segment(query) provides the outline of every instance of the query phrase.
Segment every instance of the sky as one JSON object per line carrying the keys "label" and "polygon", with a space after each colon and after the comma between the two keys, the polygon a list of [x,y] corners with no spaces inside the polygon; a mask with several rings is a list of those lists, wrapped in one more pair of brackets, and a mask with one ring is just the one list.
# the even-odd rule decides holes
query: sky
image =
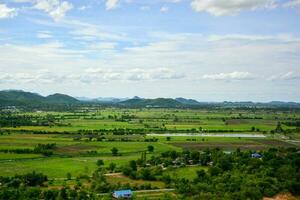
{"label": "sky", "polygon": [[63,93],[78,97],[127,97],[138,96],[146,98],[167,97],[179,97],[192,98],[201,101],[254,101],[258,102],[279,101],[291,101],[300,102],[300,0],[0,0],[0,90],[15,89],[35,92],[45,95],[56,93]]}

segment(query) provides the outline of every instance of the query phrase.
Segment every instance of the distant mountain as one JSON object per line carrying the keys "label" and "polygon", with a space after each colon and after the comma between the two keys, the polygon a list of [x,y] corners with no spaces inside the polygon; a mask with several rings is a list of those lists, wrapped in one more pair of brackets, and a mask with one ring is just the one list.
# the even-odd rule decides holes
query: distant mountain
{"label": "distant mountain", "polygon": [[193,99],[187,99],[180,97],[178,98],[175,99],[175,100],[183,104],[188,105],[200,105],[200,102],[197,101]]}
{"label": "distant mountain", "polygon": [[101,103],[101,102],[105,103],[116,103],[130,99],[128,98],[122,98],[106,97],[91,98],[83,97],[76,97],[77,100],[85,102],[91,102],[98,103],[96,102]]}
{"label": "distant mountain", "polygon": [[34,104],[39,103],[43,101],[45,97],[42,96],[38,94],[29,92],[25,92],[20,90],[3,90],[5,91],[0,91],[0,104],[3,105],[17,105],[15,106],[26,104]]}
{"label": "distant mountain", "polygon": [[4,90],[0,92],[0,106],[27,106],[32,108],[41,107],[45,107],[52,110],[54,106],[59,107],[66,105],[78,105],[82,104],[87,105],[114,106],[118,106],[132,108],[152,108],[150,107],[159,108],[213,108],[244,108],[248,109],[257,108],[267,108],[276,109],[280,108],[287,109],[300,109],[300,103],[292,102],[288,102],[274,101],[266,103],[254,102],[249,101],[239,102],[231,102],[227,101],[221,102],[199,102],[193,99],[187,99],[180,97],[175,99],[169,98],[164,98],[146,99],[136,96],[131,99],[123,98],[118,98],[108,97],[92,99],[82,97],[76,98],[63,94],[58,93],[45,97],[40,95],[36,93],[27,92],[19,90]]}
{"label": "distant mountain", "polygon": [[276,101],[272,101],[268,103],[271,105],[282,106],[291,106],[289,107],[297,106],[298,105],[299,107],[299,103],[293,102],[286,102]]}
{"label": "distant mountain", "polygon": [[237,102],[232,102],[224,101],[226,102],[219,103],[215,103],[218,107],[222,107],[237,108],[300,108],[300,103],[292,102],[288,102],[274,101],[262,103],[263,102],[253,102],[249,101]]}
{"label": "distant mountain", "polygon": [[55,93],[57,94],[50,95],[45,98],[45,99],[48,103],[63,104],[72,104],[79,103],[79,99],[78,101],[77,99],[67,95],[63,94]]}
{"label": "distant mountain", "polygon": [[81,102],[74,98],[67,95],[62,94],[58,94],[50,95],[46,97],[40,95],[36,93],[27,92],[19,90],[3,90],[5,91],[0,91],[0,105],[3,106],[25,106],[30,105],[51,104],[71,104],[79,103]]}
{"label": "distant mountain", "polygon": [[168,107],[172,108],[177,107],[183,107],[183,104],[173,99],[169,98],[163,98],[149,99],[133,98],[135,99],[131,99],[118,103],[119,105],[129,107],[163,107],[167,108]]}
{"label": "distant mountain", "polygon": [[138,96],[135,96],[131,99],[144,99]]}
{"label": "distant mountain", "polygon": [[100,97],[92,100],[97,102],[112,103],[117,103],[123,101],[128,100],[128,98],[121,98],[107,97]]}
{"label": "distant mountain", "polygon": [[90,102],[94,100],[92,98],[84,97],[75,97],[77,100],[85,102]]}

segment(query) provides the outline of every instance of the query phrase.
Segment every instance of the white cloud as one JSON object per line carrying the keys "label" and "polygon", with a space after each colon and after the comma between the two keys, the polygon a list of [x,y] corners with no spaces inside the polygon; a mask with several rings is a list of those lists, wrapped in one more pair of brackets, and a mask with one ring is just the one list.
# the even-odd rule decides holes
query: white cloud
{"label": "white cloud", "polygon": [[151,10],[150,9],[150,7],[148,6],[142,6],[141,5],[140,10],[145,11]]}
{"label": "white cloud", "polygon": [[286,7],[291,7],[292,8],[300,6],[300,0],[289,0],[291,1],[286,2],[283,4],[285,8]]}
{"label": "white cloud", "polygon": [[242,72],[234,71],[236,72],[226,73],[210,74],[206,74],[202,76],[203,79],[218,80],[227,80],[225,81],[232,80],[251,80],[255,78],[256,77],[252,74],[248,72]]}
{"label": "white cloud", "polygon": [[37,38],[42,39],[48,39],[53,37],[49,31],[41,31],[37,33]]}
{"label": "white cloud", "polygon": [[291,80],[299,80],[300,78],[300,72],[296,72],[292,71],[278,75],[274,75],[267,79],[272,81],[281,80],[286,80],[290,81]]}
{"label": "white cloud", "polygon": [[251,35],[233,34],[226,34],[224,35],[210,35],[208,38],[208,40],[213,42],[224,41],[237,41],[239,42],[243,41],[258,42],[269,42],[273,41],[278,42],[278,41],[283,42],[300,42],[300,38],[294,37],[293,35],[287,34],[269,35]]}
{"label": "white cloud", "polygon": [[106,1],[105,5],[107,10],[111,10],[117,8],[119,1],[120,0],[106,0]]}
{"label": "white cloud", "polygon": [[100,80],[117,80],[140,81],[151,80],[180,79],[185,77],[184,74],[180,73],[176,73],[176,72],[168,68],[159,68],[149,69],[139,68],[125,69],[114,69],[114,70],[106,68],[90,68],[84,72],[81,78],[82,81],[88,83],[92,82],[96,82]]}
{"label": "white cloud", "polygon": [[168,2],[173,3],[178,3],[182,1],[180,0],[165,0]]}
{"label": "white cloud", "polygon": [[156,69],[151,71],[151,78],[154,79],[181,79],[186,77],[185,74],[181,73],[176,73],[175,71],[168,68],[158,68]]}
{"label": "white cloud", "polygon": [[126,35],[124,35],[120,33],[111,32],[101,29],[99,26],[91,24],[86,23],[82,23],[75,21],[64,21],[64,23],[68,26],[74,27],[74,30],[71,31],[70,34],[73,35],[73,39],[80,40],[95,42],[95,40],[108,41],[113,41],[111,40],[117,41],[121,41],[126,40]]}
{"label": "white cloud", "polygon": [[7,73],[1,72],[0,77],[0,83],[16,83],[20,84],[25,83],[34,84],[45,83],[49,83],[76,82],[79,80],[83,83],[87,83],[88,84],[105,82],[110,81],[145,81],[179,79],[184,78],[184,74],[177,73],[170,69],[166,68],[156,68],[148,70],[141,68],[137,68],[129,69],[131,68],[124,69],[96,68],[88,68],[87,70],[81,71],[77,73],[69,73],[67,74],[54,72],[49,70],[39,70],[35,72],[31,73],[25,72]]}
{"label": "white cloud", "polygon": [[291,80],[300,79],[300,73],[298,72],[299,73],[295,72],[289,72],[285,74],[280,77],[281,79],[286,80]]}
{"label": "white cloud", "polygon": [[165,13],[169,11],[169,7],[164,6],[160,8],[160,12]]}
{"label": "white cloud", "polygon": [[0,44],[0,58],[1,66],[14,66],[8,70],[16,70],[16,72],[24,70],[24,67],[27,71],[44,69],[61,70],[69,70],[73,71],[69,67],[73,66],[80,65],[82,59],[86,51],[82,50],[75,50],[66,48],[62,43],[56,42],[49,42],[51,43],[38,44],[34,45]]}
{"label": "white cloud", "polygon": [[15,8],[11,8],[7,7],[8,6],[4,4],[0,4],[0,19],[9,18],[15,17],[17,14],[17,10]]}
{"label": "white cloud", "polygon": [[145,80],[154,80],[173,79],[180,79],[185,77],[184,74],[174,72],[174,71],[168,68],[159,68],[147,70],[148,69],[138,68],[134,68],[136,69],[127,70],[129,71],[125,72],[126,76],[126,79],[134,81]]}
{"label": "white cloud", "polygon": [[[246,89],[253,88],[253,96],[264,98],[260,95],[269,95],[270,99],[283,96],[289,98],[282,93],[266,94],[264,93],[272,91],[272,87],[277,87],[283,90],[296,91],[296,87],[290,85],[299,83],[300,78],[293,81],[267,81],[265,77],[269,77],[273,74],[283,75],[287,72],[298,72],[300,47],[299,39],[291,36],[269,35],[245,35],[229,34],[224,36],[187,33],[178,34],[162,33],[144,35],[149,42],[134,46],[113,41],[110,45],[111,40],[92,42],[78,42],[76,48],[59,43],[48,43],[41,45],[0,44],[0,58],[1,66],[12,66],[7,69],[3,67],[1,71],[5,69],[6,79],[13,76],[17,73],[24,72],[35,74],[37,70],[46,69],[54,73],[58,80],[63,76],[64,82],[60,81],[46,86],[45,92],[50,90],[55,92],[58,88],[63,88],[67,91],[74,86],[73,94],[82,92],[88,94],[92,92],[99,95],[97,91],[101,91],[103,95],[127,95],[132,94],[165,96],[173,94],[186,96],[204,92],[209,93],[211,100],[215,98],[222,100],[229,98],[234,99],[233,93],[231,97],[226,94],[231,92],[242,94],[247,99]],[[20,85],[23,89],[28,88],[32,89],[41,87],[32,81],[22,84],[12,81],[8,83],[1,83],[0,88],[15,88]],[[289,79],[295,76],[290,73],[282,78]],[[255,79],[250,85],[248,81],[237,81]],[[77,29],[85,30],[86,26],[81,26]],[[114,42],[118,45],[114,50]],[[100,49],[92,52],[92,48]],[[94,43],[94,48],[88,45]],[[64,87],[57,87],[60,83]],[[85,71],[87,67],[93,68]],[[154,88],[160,88],[159,92]],[[229,81],[225,85],[224,81]],[[199,78],[203,79],[200,83]],[[23,70],[26,65],[26,71]]]}
{"label": "white cloud", "polygon": [[64,17],[66,13],[72,9],[73,7],[74,6],[70,3],[66,1],[56,0],[36,0],[36,2],[34,6],[35,9],[41,10],[45,12],[51,16],[54,20],[58,20]]}
{"label": "white cloud", "polygon": [[88,9],[92,8],[92,6],[90,5],[84,5],[77,8],[79,9],[77,10],[84,11]]}
{"label": "white cloud", "polygon": [[31,83],[35,84],[44,83],[55,83],[59,82],[61,83],[67,79],[67,77],[63,75],[57,74],[52,73],[47,70],[42,70],[35,73],[18,72],[13,74],[5,73],[1,73],[0,78],[0,83],[11,83],[26,84]]}
{"label": "white cloud", "polygon": [[11,76],[11,75],[7,73],[1,72],[0,75],[0,83],[11,82],[12,79],[13,81],[13,76]]}
{"label": "white cloud", "polygon": [[35,0],[11,0],[12,2],[17,3],[31,3]]}
{"label": "white cloud", "polygon": [[145,11],[147,11],[151,9],[149,6],[142,6],[141,5],[140,10]]}
{"label": "white cloud", "polygon": [[199,12],[207,12],[213,15],[218,16],[231,15],[236,15],[243,10],[254,10],[263,8],[268,9],[270,9],[276,7],[276,4],[274,0],[193,0],[191,3],[192,8],[196,11]]}
{"label": "white cloud", "polygon": [[118,43],[108,42],[102,42],[104,43],[95,44],[91,44],[89,47],[90,49],[97,50],[112,50],[116,48],[117,44]]}

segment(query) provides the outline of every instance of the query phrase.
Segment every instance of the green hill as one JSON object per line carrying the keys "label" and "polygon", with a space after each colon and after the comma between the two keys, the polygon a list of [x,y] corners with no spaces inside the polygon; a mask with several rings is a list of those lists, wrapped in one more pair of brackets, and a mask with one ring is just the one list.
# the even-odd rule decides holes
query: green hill
{"label": "green hill", "polygon": [[79,102],[79,100],[77,100],[77,99],[67,95],[63,94],[55,93],[57,94],[50,95],[46,97],[46,101],[49,103],[68,104],[74,104]]}
{"label": "green hill", "polygon": [[193,99],[187,99],[180,97],[178,98],[175,99],[175,100],[183,104],[190,105],[198,105],[201,104],[197,101]]}
{"label": "green hill", "polygon": [[119,103],[119,105],[125,106],[128,107],[167,107],[182,107],[185,105],[173,99],[169,98],[161,98],[151,99],[147,99],[133,98],[135,99],[130,99]]}
{"label": "green hill", "polygon": [[78,103],[81,102],[74,98],[67,95],[61,94],[56,94],[45,97],[42,96],[36,93],[27,92],[19,90],[3,90],[5,91],[0,91],[0,106],[24,106],[39,105],[50,104],[48,105],[67,104],[73,104]]}
{"label": "green hill", "polygon": [[7,90],[3,91],[0,91],[0,104],[3,105],[12,105],[16,106],[20,105],[33,104],[41,103],[45,98],[45,97],[35,93],[26,92],[18,90]]}
{"label": "green hill", "polygon": [[152,108],[204,108],[216,107],[225,108],[245,108],[249,109],[254,108],[288,108],[293,109],[295,108],[300,109],[300,103],[290,102],[285,102],[275,101],[267,103],[251,102],[252,101],[246,102],[199,102],[195,100],[182,98],[182,97],[174,99],[170,98],[166,98],[144,99],[139,97],[135,97],[131,99],[125,100],[120,99],[116,101],[112,100],[104,101],[81,101],[73,97],[63,94],[58,93],[50,95],[46,97],[40,95],[36,93],[27,92],[19,90],[4,90],[0,92],[0,107],[13,106],[19,106],[35,108],[46,108],[50,110],[54,107],[60,108],[64,107],[69,108],[69,105],[73,105],[77,106],[82,104],[87,105],[128,107],[129,108],[141,108],[145,107]]}

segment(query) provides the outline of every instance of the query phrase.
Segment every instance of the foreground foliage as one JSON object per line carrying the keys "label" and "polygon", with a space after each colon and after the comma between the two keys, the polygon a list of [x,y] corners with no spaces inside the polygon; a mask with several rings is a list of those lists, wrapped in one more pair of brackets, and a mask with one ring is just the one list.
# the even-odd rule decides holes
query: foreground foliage
{"label": "foreground foliage", "polygon": [[[300,154],[298,150],[294,148],[284,149],[276,149],[274,148],[267,151],[259,152],[261,158],[253,157],[253,152],[247,151],[243,152],[238,149],[234,152],[230,153],[226,153],[218,149],[208,150],[201,152],[182,151],[184,152],[169,151],[162,153],[161,156],[154,156],[148,160],[141,158],[136,161],[132,160],[126,165],[122,167],[122,172],[133,179],[154,180],[164,181],[167,188],[175,188],[176,198],[181,199],[203,199],[258,200],[264,197],[270,197],[282,192],[289,192],[294,195],[300,195]],[[73,189],[63,186],[60,190],[47,188],[47,177],[42,174],[35,172],[23,175],[16,175],[13,177],[0,177],[0,199],[90,199],[102,199],[96,194],[103,193],[109,193],[114,190],[123,189],[143,190],[144,189],[156,189],[149,186],[142,186],[138,187],[127,184],[113,184],[108,182],[105,175],[106,170],[103,166],[101,161],[99,161],[98,169],[94,172],[92,177],[85,177],[89,184],[87,186],[77,183]],[[180,167],[188,167],[188,165],[197,165],[206,166],[205,170],[198,170],[197,175],[193,180],[189,179],[175,177],[164,173],[165,170],[170,170]]]}
{"label": "foreground foliage", "polygon": [[197,171],[197,177],[192,181],[185,179],[173,179],[172,183],[179,193],[194,199],[228,199],[232,200],[245,199],[261,199],[265,196],[274,196],[280,192],[287,191],[298,196],[300,193],[300,153],[295,149],[271,149],[262,153],[262,159],[256,158],[252,158],[250,152],[243,152],[237,151],[231,154],[226,154],[220,150],[207,151],[202,155],[202,159],[207,159],[206,162],[209,161],[213,163],[207,172],[203,170]]}

